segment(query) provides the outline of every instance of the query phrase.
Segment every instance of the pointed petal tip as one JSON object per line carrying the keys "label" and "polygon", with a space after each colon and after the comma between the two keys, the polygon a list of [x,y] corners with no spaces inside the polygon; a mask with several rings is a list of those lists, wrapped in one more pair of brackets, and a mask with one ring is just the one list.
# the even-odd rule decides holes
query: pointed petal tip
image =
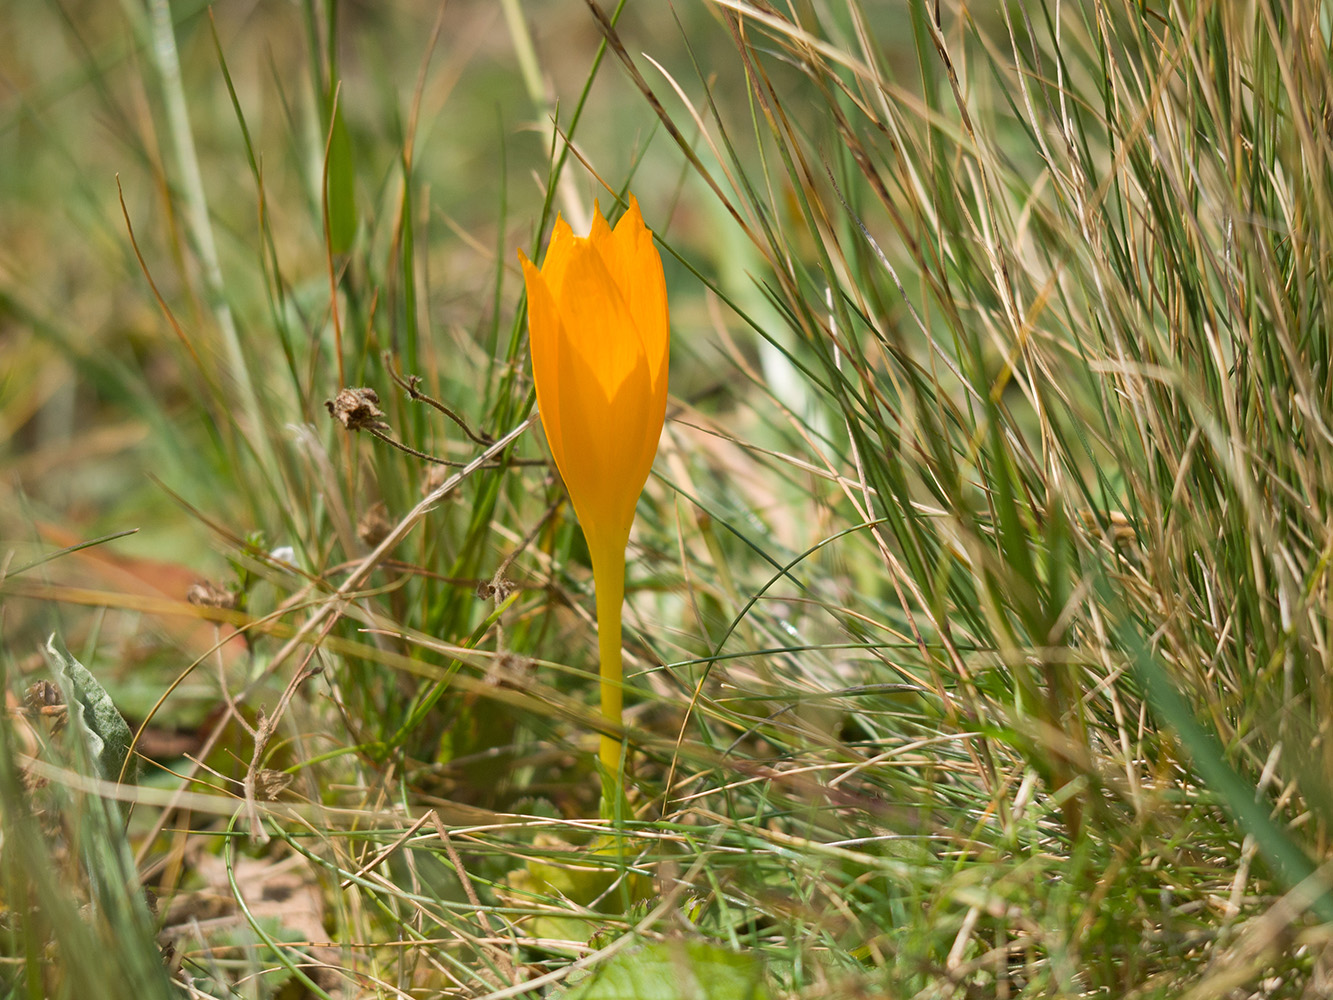
{"label": "pointed petal tip", "polygon": [[557,212],[557,218],[553,228],[550,244],[564,243],[575,238],[571,227],[561,214]]}
{"label": "pointed petal tip", "polygon": [[595,199],[594,210],[588,239],[595,243],[604,240],[609,237],[612,231],[607,221],[600,211],[599,203]]}
{"label": "pointed petal tip", "polygon": [[616,231],[630,238],[632,243],[639,244],[646,238],[651,242],[651,231],[645,224],[637,198],[632,193],[628,197],[628,208],[617,223]]}
{"label": "pointed petal tip", "polygon": [[525,283],[531,288],[533,281],[544,281],[543,270],[525,254],[522,249],[518,249],[518,255],[523,272]]}

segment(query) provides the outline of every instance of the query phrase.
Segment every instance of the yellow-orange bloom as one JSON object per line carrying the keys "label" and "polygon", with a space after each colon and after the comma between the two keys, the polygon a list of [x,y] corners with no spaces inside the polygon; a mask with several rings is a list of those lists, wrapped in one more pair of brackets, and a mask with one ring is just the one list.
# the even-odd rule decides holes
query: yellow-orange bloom
{"label": "yellow-orange bloom", "polygon": [[531,357],[540,415],[554,459],[566,485],[589,546],[596,592],[601,685],[601,713],[611,731],[602,733],[599,755],[603,768],[603,809],[615,814],[624,792],[619,773],[621,743],[613,734],[622,724],[621,608],[624,595],[625,550],[637,503],[654,461],[665,416],[669,343],[668,312],[662,264],[634,197],[613,231],[597,210],[588,237],[576,237],[567,223],[558,219],[541,269],[521,254],[528,297]]}
{"label": "yellow-orange bloom", "polygon": [[522,256],[528,299],[531,356],[540,416],[553,455],[594,555],[601,546],[625,547],[638,498],[651,470],[665,416],[669,339],[667,303],[662,263],[632,195],[628,211],[613,230],[596,210],[589,237],[576,237],[564,219],[558,219],[541,269]]}

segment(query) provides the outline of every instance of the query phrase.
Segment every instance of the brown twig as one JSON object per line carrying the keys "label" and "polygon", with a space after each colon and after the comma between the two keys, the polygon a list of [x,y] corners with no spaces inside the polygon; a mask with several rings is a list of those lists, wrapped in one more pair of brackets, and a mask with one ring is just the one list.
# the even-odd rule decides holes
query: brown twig
{"label": "brown twig", "polygon": [[390,357],[387,351],[385,357],[386,367],[392,380],[407,393],[412,400],[422,402],[434,408],[458,425],[473,442],[484,447],[490,445],[494,440],[486,431],[474,432],[460,415],[437,399],[421,391],[418,387],[422,380],[419,375],[404,376],[393,370],[390,364]]}

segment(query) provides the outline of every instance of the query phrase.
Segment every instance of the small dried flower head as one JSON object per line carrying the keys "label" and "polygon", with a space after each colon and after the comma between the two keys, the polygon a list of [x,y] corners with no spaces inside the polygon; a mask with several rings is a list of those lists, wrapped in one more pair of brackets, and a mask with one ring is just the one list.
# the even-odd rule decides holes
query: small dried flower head
{"label": "small dried flower head", "polygon": [[236,592],[222,587],[210,581],[205,580],[194,583],[188,590],[186,596],[187,601],[193,605],[233,610],[238,606],[239,596]]}
{"label": "small dried flower head", "polygon": [[497,687],[523,691],[529,687],[536,670],[536,661],[528,657],[506,652],[494,657],[484,679],[486,684]]}
{"label": "small dried flower head", "polygon": [[257,776],[259,789],[264,799],[269,800],[274,800],[289,787],[294,779],[294,774],[270,768],[263,768],[258,771]]}
{"label": "small dried flower head", "polygon": [[63,705],[64,699],[59,689],[53,682],[44,679],[39,680],[29,687],[25,696],[25,702],[28,710],[34,714],[41,714],[44,709]]}
{"label": "small dried flower head", "polygon": [[358,520],[357,527],[357,535],[362,542],[369,547],[375,547],[388,536],[392,526],[387,507],[383,502],[377,502],[365,511]]}
{"label": "small dried flower head", "polygon": [[326,406],[331,416],[340,421],[347,430],[352,431],[367,429],[387,431],[390,426],[382,419],[384,414],[379,405],[379,397],[373,389],[366,387],[350,387],[340,390],[334,399],[326,401]]}

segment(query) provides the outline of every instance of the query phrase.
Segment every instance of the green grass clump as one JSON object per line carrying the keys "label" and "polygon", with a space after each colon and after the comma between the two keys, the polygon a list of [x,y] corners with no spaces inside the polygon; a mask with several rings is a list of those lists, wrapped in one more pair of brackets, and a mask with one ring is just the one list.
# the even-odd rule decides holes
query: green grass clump
{"label": "green grass clump", "polygon": [[[618,987],[711,997],[1316,997],[1330,991],[1328,853],[1333,430],[1329,12],[1313,2],[887,4],[861,2],[644,4],[262,5],[233,10],[147,3],[14,5],[0,13],[7,89],[0,107],[0,454],[5,723],[0,729],[0,995],[253,997],[613,995]],[[590,558],[535,427],[516,246],[536,257],[558,209],[581,231],[594,197],[612,217],[632,189],[664,250],[674,326],[667,426],[631,541],[625,618],[627,813],[597,821],[595,653]],[[56,632],[134,730],[138,773],[100,774],[84,717],[41,652]]]}

